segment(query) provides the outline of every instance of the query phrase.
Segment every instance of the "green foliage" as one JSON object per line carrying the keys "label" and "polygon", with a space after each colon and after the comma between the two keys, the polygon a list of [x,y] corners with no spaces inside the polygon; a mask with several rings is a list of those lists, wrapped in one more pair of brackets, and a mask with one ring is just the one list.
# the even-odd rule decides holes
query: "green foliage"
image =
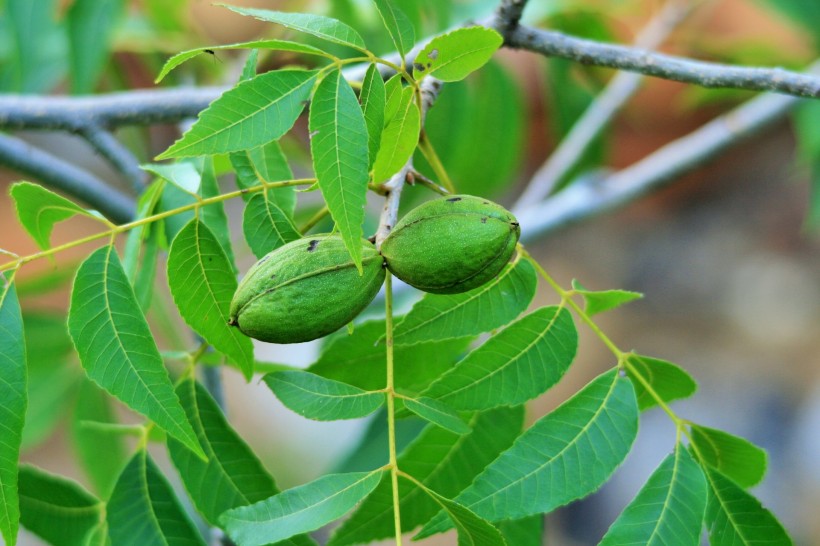
{"label": "green foliage", "polygon": [[386,97],[385,84],[376,64],[370,64],[362,84],[360,99],[368,134],[368,147],[369,167],[371,167],[380,149],[381,137],[384,128]]}
{"label": "green foliage", "polygon": [[265,382],[286,407],[307,418],[317,420],[353,419],[363,417],[377,410],[384,402],[384,394],[376,392],[368,392],[353,386],[306,372],[298,371],[282,371],[269,374],[264,377]]}
{"label": "green foliage", "polygon": [[[105,532],[105,504],[74,481],[47,473],[33,466],[23,465],[20,469],[20,522],[26,528],[51,544],[63,546],[103,546],[105,541],[93,538],[101,531]],[[14,544],[12,539],[8,544]]]}
{"label": "green foliage", "polygon": [[398,51],[403,59],[413,47],[415,43],[415,31],[413,26],[405,13],[400,10],[391,0],[374,0],[374,3],[385,26],[389,33],[397,51]]}
{"label": "green foliage", "polygon": [[626,303],[639,299],[644,296],[640,293],[622,290],[591,291],[586,289],[577,281],[573,279],[572,286],[575,292],[581,294],[585,303],[585,312],[590,316],[606,311],[614,309]]}
{"label": "green foliage", "polygon": [[420,126],[420,112],[415,101],[415,96],[412,88],[406,87],[393,93],[389,98],[386,109],[391,115],[385,119],[385,124],[380,134],[380,145],[373,166],[373,179],[377,182],[384,181],[401,169],[413,153],[418,142]]}
{"label": "green foliage", "polygon": [[314,530],[344,515],[375,488],[381,478],[382,471],[327,475],[307,484],[291,489],[250,506],[233,509],[223,514],[220,520],[233,540],[245,546],[261,546],[286,539],[298,534]]}
{"label": "green foliage", "polygon": [[694,424],[691,429],[692,445],[699,459],[704,463],[712,467],[742,487],[746,488],[751,487],[759,483],[765,475],[767,464],[767,456],[765,451],[746,440],[723,431]]}
{"label": "green foliage", "polygon": [[268,196],[268,191],[262,194],[254,195],[248,202],[245,208],[243,219],[243,230],[246,240],[257,258],[261,258],[265,255],[289,242],[297,240],[302,236],[288,215],[272,200]]}
{"label": "green foliage", "polygon": [[91,93],[107,61],[115,27],[124,12],[125,0],[75,0],[68,12],[66,17],[69,45],[71,88],[73,93],[78,94]]}
{"label": "green foliage", "polygon": [[421,77],[425,75],[430,75],[447,82],[460,80],[487,63],[495,51],[502,45],[503,37],[494,30],[478,26],[459,29],[433,38],[417,56],[413,66],[414,73]]}
{"label": "green foliage", "polygon": [[601,546],[616,546],[626,544],[665,544],[685,546],[696,546],[700,545],[701,524],[706,506],[706,481],[702,470],[683,446],[678,445],[674,453],[666,457],[634,499],[612,525],[600,543]]}
{"label": "green foliage", "polygon": [[470,431],[470,427],[458,416],[456,412],[445,404],[433,399],[425,397],[409,398],[404,399],[404,404],[407,409],[422,418],[442,428],[458,434],[464,434]]}
{"label": "green foliage", "polygon": [[69,331],[82,363],[89,378],[136,411],[145,415],[197,453],[202,454],[195,435],[180,406],[154,340],[113,247],[105,246],[92,253],[80,267],[74,284],[68,318]]}
{"label": "green foliage", "polygon": [[3,440],[0,444],[0,495],[4,500],[0,509],[0,534],[8,545],[14,546],[20,514],[20,510],[17,498],[18,486],[18,475],[17,468],[27,402],[26,391],[26,358],[22,316],[13,283],[3,275],[0,275],[0,339],[0,371],[0,423],[2,423]]}
{"label": "green foliage", "polygon": [[658,404],[660,400],[666,403],[691,396],[697,389],[697,384],[686,371],[674,364],[666,361],[640,355],[630,354],[627,358],[627,373],[632,380],[637,396],[639,407],[642,411]]}
{"label": "green foliage", "polygon": [[174,546],[206,546],[205,542],[181,506],[170,485],[145,450],[141,449],[134,455],[121,474],[108,502],[106,516],[112,544],[131,546],[152,544]]}

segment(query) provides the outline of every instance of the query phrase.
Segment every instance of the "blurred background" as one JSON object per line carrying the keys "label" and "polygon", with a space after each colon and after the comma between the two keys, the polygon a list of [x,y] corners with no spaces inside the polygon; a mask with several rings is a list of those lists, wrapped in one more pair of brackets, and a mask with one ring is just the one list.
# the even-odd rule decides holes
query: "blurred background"
{"label": "blurred background", "polygon": [[[681,364],[698,380],[701,389],[692,399],[674,403],[681,416],[746,437],[769,451],[769,474],[754,492],[785,524],[798,544],[820,545],[820,340],[820,243],[817,230],[820,206],[812,187],[820,182],[820,104],[801,105],[793,116],[658,192],[619,211],[546,236],[529,246],[531,251],[565,287],[574,277],[590,289],[622,288],[645,293],[645,299],[600,318],[601,326],[620,347]],[[0,0],[0,93],[83,94],[152,87],[165,59],[183,49],[285,35],[284,31],[199,0],[108,1],[95,29],[101,35],[89,66],[79,67],[68,23],[78,10],[70,0]],[[447,85],[428,119],[428,132],[459,191],[487,196],[509,205],[587,105],[611,77],[613,72],[506,50],[465,82]],[[76,402],[87,389],[64,326],[72,273],[93,245],[28,264],[18,275],[29,344],[30,392],[22,459],[92,486],[76,462],[74,441]],[[802,69],[820,53],[820,5],[814,0],[703,0],[660,48],[664,51],[714,61]],[[229,418],[285,489],[349,463],[369,423],[306,421],[282,407],[264,385],[247,385],[233,369],[224,370]],[[591,168],[622,168],[754,95],[735,90],[707,90],[673,82],[649,80],[569,178]],[[549,545],[594,544],[674,444],[674,426],[656,408],[643,415],[639,439],[625,464],[599,493],[547,517]],[[629,43],[664,3],[652,0],[533,0],[524,15],[527,22],[595,39]],[[377,53],[392,48],[368,0],[302,1],[233,0],[238,5],[328,14],[355,26]],[[592,333],[579,324],[580,355],[561,384],[529,406],[528,420],[536,420],[615,362]],[[496,0],[394,0],[409,14],[420,37],[492,13]],[[162,83],[167,86],[228,85],[236,80],[246,53],[221,51],[187,62]],[[14,134],[88,169],[124,191],[128,186],[82,140],[66,134],[26,131]],[[38,250],[17,223],[6,188],[22,175],[0,168],[0,247],[24,255]],[[178,126],[122,129],[117,135],[144,163],[168,146],[178,134]],[[319,343],[283,347],[258,344],[259,359],[308,366],[318,355]],[[175,320],[161,266],[149,320],[164,335]],[[304,119],[283,144],[297,174],[309,170]],[[227,203],[240,271],[255,261],[241,237],[241,203]],[[57,228],[54,245],[95,232],[98,226],[78,218]],[[261,58],[260,70],[306,62],[288,53]],[[159,341],[164,348],[189,350],[195,341],[167,336]],[[172,481],[178,482],[161,446],[153,451]],[[533,305],[558,301],[554,294],[542,286]],[[427,195],[423,189],[406,190],[405,207]],[[299,206],[307,218],[317,207],[307,194]],[[423,544],[453,544],[453,536],[433,537]],[[23,530],[23,545],[43,544]],[[224,189],[233,188],[231,175],[220,178]]]}

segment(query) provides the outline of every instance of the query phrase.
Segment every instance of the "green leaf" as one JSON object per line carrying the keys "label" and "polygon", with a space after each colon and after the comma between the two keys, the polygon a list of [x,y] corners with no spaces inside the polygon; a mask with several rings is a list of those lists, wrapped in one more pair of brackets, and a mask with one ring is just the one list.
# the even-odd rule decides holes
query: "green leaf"
{"label": "green leaf", "polygon": [[[204,225],[208,227],[219,243],[227,258],[234,275],[239,272],[235,264],[235,258],[231,242],[229,224],[223,201],[199,207],[199,218]],[[200,194],[203,199],[217,196],[221,193],[217,180],[212,157],[204,157],[202,161],[202,183],[200,187]]]}
{"label": "green leaf", "polygon": [[280,541],[295,535],[311,531],[339,518],[351,509],[378,485],[383,471],[377,470],[370,472],[326,475],[312,482],[289,490],[252,505],[227,511],[220,519],[232,540],[244,546],[260,546]]}
{"label": "green leaf", "polygon": [[480,518],[467,508],[426,488],[422,488],[446,513],[457,530],[459,546],[506,546],[507,543],[499,530],[494,527],[488,522]]}
{"label": "green leaf", "polygon": [[361,418],[377,410],[384,402],[385,396],[381,392],[368,392],[353,386],[303,371],[282,371],[264,375],[264,381],[286,407],[306,418],[323,421]]}
{"label": "green leaf", "polygon": [[4,20],[9,23],[4,32],[9,35],[10,63],[0,63],[0,70],[5,69],[5,64],[12,65],[13,72],[10,79],[11,89],[27,94],[44,93],[52,92],[52,87],[65,77],[68,64],[65,52],[65,27],[54,15],[57,9],[55,0],[42,0],[35,2],[28,0],[5,0],[4,5]]}
{"label": "green leaf", "polygon": [[[135,227],[129,231],[123,254],[123,267],[129,280],[134,288],[139,303],[145,313],[150,306],[156,270],[162,223],[149,223]],[[156,213],[165,183],[162,179],[151,183],[140,197],[137,206],[137,213],[135,220],[143,219]],[[140,262],[140,253],[144,254]]]}
{"label": "green leaf", "polygon": [[440,427],[455,433],[460,434],[468,433],[471,429],[458,415],[455,411],[439,401],[430,398],[422,397],[417,398],[404,398],[403,401],[406,408],[420,417]]}
{"label": "green leaf", "polygon": [[767,466],[767,455],[765,451],[747,440],[723,431],[698,425],[691,425],[691,439],[699,459],[704,463],[714,468],[744,488],[749,488],[759,483],[765,475]]}
{"label": "green leaf", "polygon": [[48,473],[30,465],[22,465],[20,469],[20,515],[22,525],[32,532],[51,544],[62,546],[85,546],[90,544],[89,539],[104,522],[106,505],[75,482],[66,478]]}
{"label": "green leaf", "polygon": [[[194,204],[197,201],[195,196],[180,189],[176,185],[170,184],[166,184],[160,198],[160,209],[163,211],[169,211],[180,207]],[[172,241],[176,235],[189,221],[195,217],[193,210],[188,210],[184,212],[177,212],[164,219],[164,224],[165,234],[167,241]]]}
{"label": "green leaf", "polygon": [[578,342],[577,333],[570,313],[565,308],[553,306],[541,308],[519,319],[491,337],[431,385],[425,395],[442,401],[458,410],[483,409],[505,405],[516,405],[536,397],[557,383],[568,369],[576,354]]}
{"label": "green leaf", "polygon": [[540,514],[517,520],[498,522],[497,527],[500,531],[509,545],[520,546],[541,546],[544,542],[544,517]]}
{"label": "green leaf", "polygon": [[448,339],[474,335],[495,329],[510,322],[528,307],[534,295],[537,282],[535,271],[529,261],[521,260],[517,264],[509,265],[493,280],[482,286],[464,293],[451,295],[426,294],[394,329],[394,341],[395,345],[406,345],[427,341]]}
{"label": "green leaf", "polygon": [[455,81],[463,79],[472,72],[478,69],[488,62],[494,53],[503,43],[503,37],[493,29],[477,26],[461,28],[433,38],[414,60],[413,68],[417,78],[426,75],[432,75],[443,81]]}
{"label": "green leaf", "polygon": [[354,92],[338,70],[334,70],[325,77],[316,89],[310,109],[309,124],[311,135],[311,151],[315,173],[324,198],[334,221],[354,262],[361,273],[362,227],[368,180],[368,135],[363,114]]}
{"label": "green leaf", "polygon": [[73,94],[89,94],[93,91],[109,57],[112,40],[116,24],[122,15],[124,6],[124,0],[76,0],[71,6],[66,17],[69,45],[71,89]]}
{"label": "green leaf", "polygon": [[684,447],[678,443],[674,453],[669,455],[653,473],[634,499],[611,526],[599,546],[617,546],[628,544],[699,546],[704,513],[706,508],[707,486],[703,472]]}
{"label": "green leaf", "polygon": [[648,383],[657,395],[666,403],[691,396],[697,389],[697,384],[687,372],[678,366],[670,362],[640,355],[630,354],[627,360],[627,375],[632,379],[638,399],[639,407],[642,411],[657,405],[657,401],[648,391],[639,377]]}
{"label": "green leaf", "polygon": [[606,311],[614,309],[626,303],[642,298],[644,294],[630,291],[620,290],[591,291],[586,289],[577,281],[573,278],[572,285],[574,291],[582,295],[585,302],[585,312],[590,316]]}
{"label": "green leaf", "polygon": [[376,64],[371,64],[367,69],[360,94],[361,104],[368,132],[369,167],[371,167],[377,155],[381,141],[381,137],[384,126],[386,97],[385,84]]}
{"label": "green leaf", "polygon": [[304,108],[316,76],[316,72],[299,70],[278,70],[265,73],[246,81],[227,91],[213,102],[200,114],[196,123],[166,151],[159,155],[158,159],[214,154],[239,151],[259,146],[281,137],[290,129]]}
{"label": "green leaf", "polygon": [[207,546],[180,504],[168,482],[145,451],[140,449],[133,457],[123,471],[115,487],[107,506],[107,519],[111,542],[117,546],[143,546],[147,545],[180,546]]}
{"label": "green leaf", "polygon": [[415,43],[415,33],[413,25],[405,14],[390,0],[374,0],[375,5],[384,24],[389,33],[394,44],[403,59],[413,47]]}
{"label": "green leaf", "polygon": [[142,169],[159,177],[169,182],[181,190],[193,196],[199,193],[202,180],[202,173],[193,160],[181,160],[166,164],[145,164],[141,165]]}
{"label": "green leaf", "polygon": [[351,47],[367,53],[365,42],[361,36],[351,27],[335,19],[319,15],[281,12],[262,9],[245,8],[221,4],[231,10],[242,15],[251,16],[260,20],[279,24],[288,28],[307,33],[330,42]]}
{"label": "green leaf", "polygon": [[257,40],[223,45],[208,46],[196,48],[184,51],[177,54],[168,59],[162,68],[154,83],[159,83],[169,73],[175,68],[188,60],[208,51],[212,51],[230,49],[262,49],[274,51],[286,51],[333,58],[333,56],[315,47],[305,44],[283,40]]}
{"label": "green leaf", "polygon": [[[471,433],[459,435],[435,426],[429,426],[399,456],[399,467],[429,488],[446,497],[453,497],[466,487],[485,466],[511,445],[521,430],[524,414],[523,407],[511,408],[502,408],[474,414],[470,421]],[[392,486],[387,476],[360,506],[336,531],[329,542],[329,546],[346,546],[394,536]],[[409,532],[432,517],[440,510],[439,506],[415,485],[402,481],[399,485],[403,532]]]}
{"label": "green leaf", "polygon": [[156,345],[115,251],[110,245],[94,251],[79,268],[72,292],[68,321],[69,332],[89,378],[133,409],[149,418],[169,434],[177,438],[200,456],[202,451],[178,401]]}
{"label": "green leaf", "polygon": [[254,195],[246,205],[243,216],[243,230],[246,240],[257,258],[261,258],[273,250],[289,242],[299,239],[301,235],[287,214],[273,201],[267,197],[267,191],[262,194]]}
{"label": "green leaf", "polygon": [[82,215],[96,219],[100,219],[78,205],[43,187],[29,182],[19,182],[12,185],[9,192],[14,201],[18,218],[21,224],[32,237],[40,248],[46,251],[50,246],[50,236],[55,224],[77,215]]}
{"label": "green leaf", "polygon": [[748,546],[765,544],[767,546],[791,546],[793,542],[781,524],[773,514],[761,505],[760,501],[745,491],[741,487],[712,467],[704,467],[709,489],[709,496],[705,516],[705,522],[711,546]]}
{"label": "green leaf", "polygon": [[[629,380],[619,376],[616,369],[601,375],[552,412],[539,420],[520,436],[511,447],[490,464],[455,500],[490,522],[518,518],[549,511],[594,492],[606,481],[625,458],[637,434],[638,410],[634,391]],[[427,524],[416,538],[422,538],[449,528],[441,516]]]}
{"label": "green leaf", "polygon": [[168,258],[168,282],[175,302],[184,320],[211,345],[234,362],[249,381],[253,373],[253,347],[250,339],[228,324],[230,302],[238,286],[227,257],[210,229],[195,218],[179,232],[171,245]]}
{"label": "green leaf", "polygon": [[379,182],[386,180],[400,170],[412,155],[418,143],[421,119],[419,109],[416,103],[413,88],[405,87],[401,91],[395,115],[388,119],[382,133],[378,152],[373,165],[374,181]]}
{"label": "green leaf", "polygon": [[76,389],[83,374],[79,365],[75,365],[74,350],[72,342],[67,330],[65,313],[26,312],[23,316],[25,336],[27,368],[27,403],[21,449],[24,451],[38,445],[49,437],[63,418],[69,413]]}
{"label": "green leaf", "polygon": [[253,48],[249,53],[243,66],[243,69],[239,79],[239,81],[243,81],[251,79],[257,75],[258,57],[258,49]]}
{"label": "green leaf", "polygon": [[[268,182],[284,181],[293,179],[293,175],[287,160],[278,141],[271,142],[253,149],[229,154],[230,161],[236,173],[236,182],[240,189],[251,188],[260,185],[261,181]],[[292,218],[295,210],[296,202],[296,191],[294,187],[270,188],[266,190],[267,196]],[[250,200],[250,195],[245,194],[242,198],[246,201]]]}
{"label": "green leaf", "polygon": [[0,429],[2,436],[0,443],[0,497],[4,500],[0,504],[0,534],[9,546],[13,546],[16,540],[20,510],[18,500],[18,463],[27,404],[26,349],[22,316],[14,287],[4,274],[0,274]]}
{"label": "green leaf", "polygon": [[90,381],[84,381],[80,389],[71,423],[71,429],[73,444],[77,458],[98,494],[103,498],[108,498],[119,475],[127,462],[125,447],[122,437],[85,425],[90,421],[98,423],[118,423],[107,395]]}
{"label": "green leaf", "polygon": [[[318,360],[309,367],[307,371],[369,391],[381,389],[386,386],[386,347],[384,343],[376,343],[384,336],[385,322],[381,320],[357,324],[352,334],[343,333],[332,338],[323,350]],[[403,392],[420,393],[436,378],[450,368],[465,351],[471,339],[467,337],[436,342],[421,343],[411,346],[394,346],[394,386]]]}

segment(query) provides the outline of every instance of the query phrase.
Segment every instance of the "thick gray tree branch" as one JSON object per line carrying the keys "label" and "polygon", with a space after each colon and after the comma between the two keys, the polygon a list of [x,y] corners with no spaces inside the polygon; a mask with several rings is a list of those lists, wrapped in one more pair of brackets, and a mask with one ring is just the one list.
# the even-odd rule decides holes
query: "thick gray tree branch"
{"label": "thick gray tree branch", "polygon": [[573,184],[540,204],[518,209],[514,211],[521,225],[523,240],[533,240],[545,234],[622,206],[658,189],[678,177],[695,169],[751,136],[756,134],[780,120],[800,101],[794,97],[767,94],[756,98],[715,119],[689,134],[668,144],[640,161],[618,172],[602,176],[590,176]]}
{"label": "thick gray tree branch", "polygon": [[[551,194],[560,182],[579,162],[590,145],[602,132],[621,109],[638,90],[644,78],[642,74],[634,72],[619,71],[583,113],[547,160],[534,174],[531,180],[517,200],[515,207],[524,207],[528,203],[536,203]],[[692,10],[693,4],[686,0],[669,0],[656,16],[652,18],[635,40],[635,47],[653,49],[658,47],[675,27],[683,21]]]}
{"label": "thick gray tree branch", "polygon": [[79,133],[86,140],[126,178],[135,193],[140,194],[145,187],[147,182],[146,172],[139,168],[139,160],[108,131],[97,126],[89,125],[81,129]]}
{"label": "thick gray tree branch", "polygon": [[507,34],[505,44],[510,47],[528,50],[547,56],[569,59],[580,63],[636,72],[661,78],[693,84],[709,88],[732,88],[759,91],[770,91],[802,97],[820,98],[820,77],[790,71],[780,68],[745,67],[700,61],[649,51],[645,49],[599,42],[570,36],[559,32],[532,28],[520,25]]}
{"label": "thick gray tree branch", "polygon": [[20,139],[0,133],[0,164],[24,173],[30,174],[54,188],[80,199],[112,221],[123,224],[134,218],[135,206],[132,199],[107,185],[104,181],[87,172]]}

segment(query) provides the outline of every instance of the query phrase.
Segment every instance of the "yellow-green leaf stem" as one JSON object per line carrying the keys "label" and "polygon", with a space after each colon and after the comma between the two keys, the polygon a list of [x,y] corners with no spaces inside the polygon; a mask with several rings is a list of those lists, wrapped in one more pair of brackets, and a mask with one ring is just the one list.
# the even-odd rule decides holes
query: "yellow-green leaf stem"
{"label": "yellow-green leaf stem", "polygon": [[391,476],[396,546],[401,546],[402,542],[401,531],[400,502],[398,484],[398,476],[399,472],[397,460],[396,445],[395,418],[394,364],[393,353],[393,327],[392,304],[392,275],[388,270],[385,281],[386,335],[386,385],[389,455],[389,464]]}
{"label": "yellow-green leaf stem", "polygon": [[451,193],[456,193],[456,190],[433,146],[431,142],[424,131],[422,131],[418,146],[421,152],[443,186]]}
{"label": "yellow-green leaf stem", "polygon": [[164,219],[186,211],[197,210],[201,207],[239,197],[243,195],[256,193],[271,188],[302,185],[311,185],[316,182],[316,178],[307,178],[269,183],[264,182],[259,185],[210,197],[131,222],[110,228],[110,229],[32,254],[19,257],[15,260],[0,265],[0,272],[15,269],[29,262],[55,254],[81,245],[90,242],[108,237],[112,237],[138,227]]}

